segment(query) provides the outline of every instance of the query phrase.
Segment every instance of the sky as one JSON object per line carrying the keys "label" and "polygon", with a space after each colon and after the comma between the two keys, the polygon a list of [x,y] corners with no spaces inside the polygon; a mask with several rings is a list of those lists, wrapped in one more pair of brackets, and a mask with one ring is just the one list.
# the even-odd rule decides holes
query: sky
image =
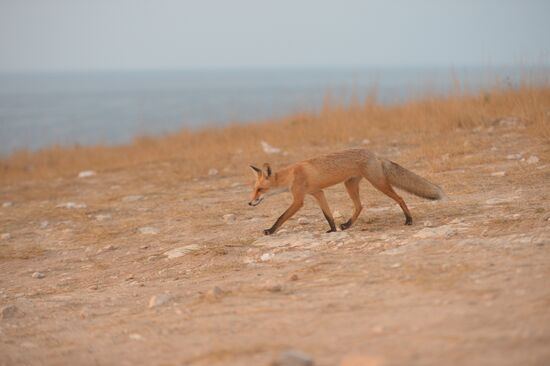
{"label": "sky", "polygon": [[362,0],[317,1],[305,0],[218,0],[148,0],[0,0],[0,72],[23,71],[181,69],[208,68],[376,66],[404,67],[411,66],[482,66],[550,64],[550,0],[409,0],[376,1]]}

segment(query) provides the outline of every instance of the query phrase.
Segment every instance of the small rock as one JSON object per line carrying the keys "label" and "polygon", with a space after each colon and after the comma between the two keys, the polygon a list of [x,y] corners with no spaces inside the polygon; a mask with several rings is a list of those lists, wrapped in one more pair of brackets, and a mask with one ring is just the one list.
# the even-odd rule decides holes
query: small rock
{"label": "small rock", "polygon": [[49,222],[46,220],[42,220],[44,221],[41,221],[39,225],[40,229],[45,229],[49,226]]}
{"label": "small rock", "polygon": [[142,227],[138,229],[138,230],[140,234],[151,235],[155,235],[159,233],[160,231],[159,229],[154,227],[146,226],[147,227]]}
{"label": "small rock", "polygon": [[110,214],[98,214],[93,217],[98,221],[106,221],[112,219],[112,215]]}
{"label": "small rock", "polygon": [[522,154],[516,153],[518,154],[510,154],[506,156],[506,159],[511,160],[518,160],[522,159]]}
{"label": "small rock", "polygon": [[67,202],[66,203],[60,204],[55,207],[58,208],[77,209],[82,209],[87,207],[87,205],[83,203]]}
{"label": "small rock", "polygon": [[209,300],[218,300],[226,294],[226,291],[225,291],[220,288],[221,287],[215,286],[211,289],[205,294],[205,298],[206,298]]}
{"label": "small rock", "polygon": [[486,200],[485,203],[489,205],[493,205],[505,203],[509,203],[514,201],[519,197],[512,196],[514,197],[501,198],[497,197]]}
{"label": "small rock", "polygon": [[298,220],[298,224],[302,225],[306,225],[309,224],[309,220],[308,219],[304,217],[300,217]]}
{"label": "small rock", "polygon": [[272,366],[314,366],[314,360],[308,355],[300,351],[294,350],[288,350],[281,353],[278,357],[272,364]]}
{"label": "small rock", "polygon": [[150,298],[148,308],[153,308],[161,306],[167,303],[171,300],[171,296],[170,295],[165,293],[166,294],[163,294],[155,295]]}
{"label": "small rock", "polygon": [[170,259],[178,258],[190,253],[196,251],[200,249],[200,246],[196,244],[191,244],[189,245],[172,249],[164,253],[163,254],[167,256],[169,260]]}
{"label": "small rock", "polygon": [[107,245],[103,247],[103,251],[111,251],[116,249],[117,248],[113,245]]}
{"label": "small rock", "polygon": [[89,286],[88,289],[93,290],[98,290],[98,285],[96,284]]}
{"label": "small rock", "polygon": [[39,279],[43,279],[45,276],[45,274],[41,272],[35,272],[32,274],[32,278]]}
{"label": "small rock", "polygon": [[433,222],[432,222],[428,220],[423,223],[424,227],[434,227],[434,226]]}
{"label": "small rock", "polygon": [[7,240],[11,239],[11,234],[9,233],[3,233],[0,235],[0,239],[3,240]]}
{"label": "small rock", "polygon": [[130,280],[134,279],[134,275],[133,274],[129,274],[125,279],[126,281],[130,281]]}
{"label": "small rock", "polygon": [[129,339],[139,341],[143,340],[143,338],[140,334],[136,333],[133,333],[129,334]]}
{"label": "small rock", "polygon": [[533,155],[531,156],[525,161],[529,164],[535,164],[539,162],[539,158],[536,156]]}
{"label": "small rock", "polygon": [[438,227],[434,228],[430,228],[428,227],[421,230],[414,234],[413,237],[418,238],[444,237],[448,238],[456,234],[457,230],[447,225],[445,225]]}
{"label": "small rock", "polygon": [[499,172],[495,172],[491,173],[491,176],[498,177],[502,177],[506,175],[506,172],[504,171],[497,171]]}
{"label": "small rock", "polygon": [[209,168],[208,175],[211,176],[215,176],[219,174],[219,171],[217,169],[213,168],[211,168],[210,170]]}
{"label": "small rock", "polygon": [[82,171],[78,174],[78,178],[84,178],[91,177],[96,175],[96,172],[91,170],[85,170],[87,171]]}
{"label": "small rock", "polygon": [[129,195],[122,198],[123,203],[124,202],[134,202],[142,200],[145,197],[142,195]]}
{"label": "small rock", "polygon": [[390,268],[395,268],[393,269],[401,267],[401,263],[395,263],[391,265]]}
{"label": "small rock", "polygon": [[272,253],[265,253],[261,255],[260,258],[261,261],[267,261],[273,258],[274,256],[274,254]]}
{"label": "small rock", "polygon": [[14,203],[10,201],[6,201],[2,203],[2,207],[5,208],[11,207],[13,204]]}
{"label": "small rock", "polygon": [[263,150],[266,154],[276,154],[281,153],[282,150],[280,148],[274,147],[269,144],[265,141],[260,141],[261,146]]}
{"label": "small rock", "polygon": [[267,291],[275,293],[277,292],[281,292],[282,290],[282,286],[279,284],[276,284],[272,285],[267,285],[265,288]]}
{"label": "small rock", "polygon": [[21,311],[14,305],[10,304],[12,305],[7,305],[1,308],[0,313],[0,319],[8,319],[16,317],[22,315]]}
{"label": "small rock", "polygon": [[289,277],[290,281],[296,281],[300,278],[299,277],[297,274],[293,274],[290,278]]}
{"label": "small rock", "polygon": [[236,216],[234,214],[230,213],[231,214],[225,214],[223,217],[224,222],[227,223],[234,223],[236,220]]}
{"label": "small rock", "polygon": [[363,139],[361,143],[364,145],[366,145],[370,144],[371,141],[368,139]]}

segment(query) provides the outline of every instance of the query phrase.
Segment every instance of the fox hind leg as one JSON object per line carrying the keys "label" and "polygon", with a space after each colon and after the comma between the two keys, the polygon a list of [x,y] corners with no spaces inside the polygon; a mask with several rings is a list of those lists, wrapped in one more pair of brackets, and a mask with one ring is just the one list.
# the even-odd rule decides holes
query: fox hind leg
{"label": "fox hind leg", "polygon": [[340,225],[341,230],[345,230],[352,226],[352,225],[357,219],[362,210],[362,205],[360,200],[359,189],[359,184],[362,178],[363,177],[354,177],[349,179],[344,182],[346,189],[349,195],[353,202],[355,210],[351,218],[346,222]]}
{"label": "fox hind leg", "polygon": [[405,225],[412,225],[412,217],[408,208],[405,202],[394,190],[388,180],[384,177],[380,177],[380,179],[367,179],[373,186],[386,195],[391,198],[398,203],[402,210],[406,218]]}
{"label": "fox hind leg", "polygon": [[329,223],[330,229],[327,233],[337,231],[333,217],[327,201],[323,191],[321,189],[320,191],[313,193],[312,194],[312,195],[317,201],[322,210],[325,217],[328,223]]}

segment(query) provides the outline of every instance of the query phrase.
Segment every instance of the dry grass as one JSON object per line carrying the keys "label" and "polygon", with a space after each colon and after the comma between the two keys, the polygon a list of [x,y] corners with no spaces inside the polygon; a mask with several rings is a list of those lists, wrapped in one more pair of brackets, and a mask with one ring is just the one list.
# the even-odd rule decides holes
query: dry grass
{"label": "dry grass", "polygon": [[[204,175],[212,167],[234,169],[252,159],[260,162],[266,158],[259,144],[259,140],[265,140],[274,145],[299,153],[302,146],[317,147],[357,143],[366,138],[374,140],[389,142],[398,135],[411,135],[411,144],[417,145],[416,154],[431,158],[442,155],[442,148],[455,159],[468,154],[469,150],[480,147],[459,143],[461,136],[478,127],[488,128],[500,118],[512,116],[518,118],[534,136],[550,141],[550,85],[534,87],[525,85],[516,89],[498,88],[474,95],[463,93],[457,90],[452,96],[426,99],[394,106],[382,106],[371,97],[362,104],[356,103],[347,106],[333,105],[328,101],[317,115],[294,115],[283,119],[248,125],[233,125],[228,127],[191,132],[186,130],[159,138],[140,137],[130,144],[121,146],[56,147],[34,152],[19,151],[0,161],[0,184],[8,184],[20,181],[72,176],[85,169],[112,170],[161,161],[170,163],[176,176],[183,179]],[[442,144],[439,137],[451,131],[456,132],[453,144]]]}

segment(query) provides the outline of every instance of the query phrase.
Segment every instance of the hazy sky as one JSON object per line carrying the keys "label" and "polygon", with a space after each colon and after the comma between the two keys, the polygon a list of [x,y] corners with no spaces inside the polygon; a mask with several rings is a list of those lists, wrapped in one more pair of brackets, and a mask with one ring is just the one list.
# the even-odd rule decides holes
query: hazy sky
{"label": "hazy sky", "polygon": [[355,0],[311,1],[289,0],[264,1],[260,0],[198,0],[194,1],[172,0],[0,0],[0,71],[28,70],[97,69],[170,69],[216,67],[239,67],[377,65],[405,66],[410,65],[451,66],[550,63],[550,0],[461,0],[406,1],[402,0],[373,1]]}

